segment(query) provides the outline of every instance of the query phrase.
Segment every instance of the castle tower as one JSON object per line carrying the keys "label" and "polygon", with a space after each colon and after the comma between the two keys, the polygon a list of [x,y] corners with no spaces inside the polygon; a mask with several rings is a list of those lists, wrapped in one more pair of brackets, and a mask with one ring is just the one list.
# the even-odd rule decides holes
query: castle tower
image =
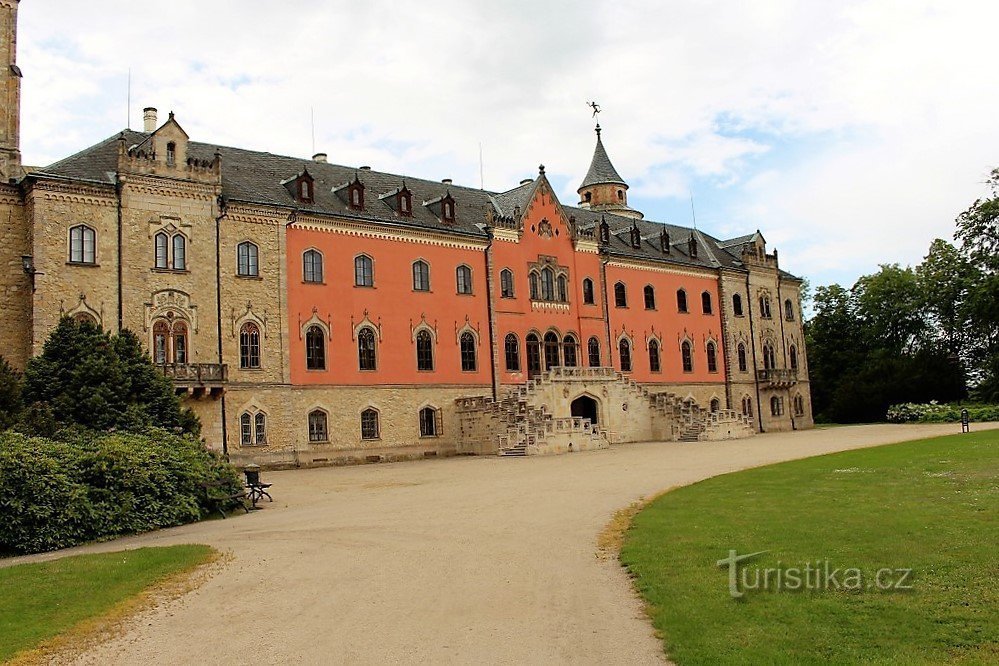
{"label": "castle tower", "polygon": [[4,102],[0,110],[0,176],[5,181],[23,176],[19,143],[20,87],[21,72],[16,64],[16,45],[18,0],[0,0],[0,48],[2,61],[0,75],[0,93]]}
{"label": "castle tower", "polygon": [[600,126],[598,123],[595,128],[597,140],[591,164],[585,178],[577,191],[580,197],[579,207],[641,219],[644,214],[629,207],[627,203],[627,192],[629,187],[613,166],[602,143]]}

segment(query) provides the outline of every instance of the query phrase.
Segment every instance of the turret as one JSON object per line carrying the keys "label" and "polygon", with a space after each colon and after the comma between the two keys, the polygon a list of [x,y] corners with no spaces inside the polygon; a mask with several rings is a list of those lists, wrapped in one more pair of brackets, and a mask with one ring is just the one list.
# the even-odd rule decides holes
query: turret
{"label": "turret", "polygon": [[627,203],[627,192],[629,187],[613,166],[602,143],[600,126],[598,123],[595,128],[597,139],[591,164],[585,178],[577,191],[580,197],[579,207],[599,211],[604,211],[640,219],[644,217],[642,213],[629,207]]}
{"label": "turret", "polygon": [[0,56],[4,61],[0,75],[0,93],[3,97],[3,104],[0,108],[0,176],[4,181],[15,180],[23,176],[19,143],[20,88],[21,72],[16,63],[16,45],[18,0],[0,0]]}

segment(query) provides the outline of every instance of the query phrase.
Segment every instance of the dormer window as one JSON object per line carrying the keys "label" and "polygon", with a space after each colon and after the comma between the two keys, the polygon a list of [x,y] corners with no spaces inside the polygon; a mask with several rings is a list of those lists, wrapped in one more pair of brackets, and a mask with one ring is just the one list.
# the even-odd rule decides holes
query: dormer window
{"label": "dormer window", "polygon": [[661,233],[660,238],[661,249],[664,254],[670,254],[671,248],[670,236],[668,231],[664,228]]}
{"label": "dormer window", "polygon": [[299,183],[299,199],[305,203],[309,203],[313,201],[312,183],[307,180],[303,179]]}
{"label": "dormer window", "polygon": [[412,216],[412,195],[408,190],[404,188],[397,195],[398,210],[400,215],[408,217]]}
{"label": "dormer window", "polygon": [[640,248],[641,244],[641,236],[640,231],[637,226],[637,224],[634,224],[630,232],[631,243],[632,247],[636,248]]}
{"label": "dormer window", "polygon": [[697,251],[698,253],[697,244],[695,238],[693,234],[689,237],[688,244],[689,256],[692,258],[697,258]]}
{"label": "dormer window", "polygon": [[600,242],[604,244],[608,244],[610,240],[610,233],[609,226],[604,219],[602,220],[599,226],[599,234]]}
{"label": "dormer window", "polygon": [[442,200],[441,211],[441,217],[443,222],[448,223],[453,223],[455,220],[455,205],[453,200],[448,196]]}
{"label": "dormer window", "polygon": [[171,166],[174,166],[176,162],[176,142],[168,142],[166,148],[166,163]]}

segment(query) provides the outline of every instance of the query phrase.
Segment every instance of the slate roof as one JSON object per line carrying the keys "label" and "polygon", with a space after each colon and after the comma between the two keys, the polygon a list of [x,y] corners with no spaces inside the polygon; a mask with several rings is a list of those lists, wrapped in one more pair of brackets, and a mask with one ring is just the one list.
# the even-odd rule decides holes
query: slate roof
{"label": "slate roof", "polygon": [[579,189],[597,184],[616,184],[627,185],[612,164],[602,143],[600,126],[598,124],[596,128],[597,138],[597,142],[595,147],[593,157],[589,169]]}

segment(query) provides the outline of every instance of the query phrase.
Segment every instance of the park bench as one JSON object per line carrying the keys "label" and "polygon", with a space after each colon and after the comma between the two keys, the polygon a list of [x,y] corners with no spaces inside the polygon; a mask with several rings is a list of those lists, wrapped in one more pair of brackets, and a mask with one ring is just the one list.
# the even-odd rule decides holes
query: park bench
{"label": "park bench", "polygon": [[201,485],[205,490],[207,500],[221,514],[223,519],[227,518],[226,509],[243,508],[245,512],[249,513],[249,509],[246,505],[247,493],[241,489],[233,492],[233,486],[229,483],[223,480],[210,481]]}

